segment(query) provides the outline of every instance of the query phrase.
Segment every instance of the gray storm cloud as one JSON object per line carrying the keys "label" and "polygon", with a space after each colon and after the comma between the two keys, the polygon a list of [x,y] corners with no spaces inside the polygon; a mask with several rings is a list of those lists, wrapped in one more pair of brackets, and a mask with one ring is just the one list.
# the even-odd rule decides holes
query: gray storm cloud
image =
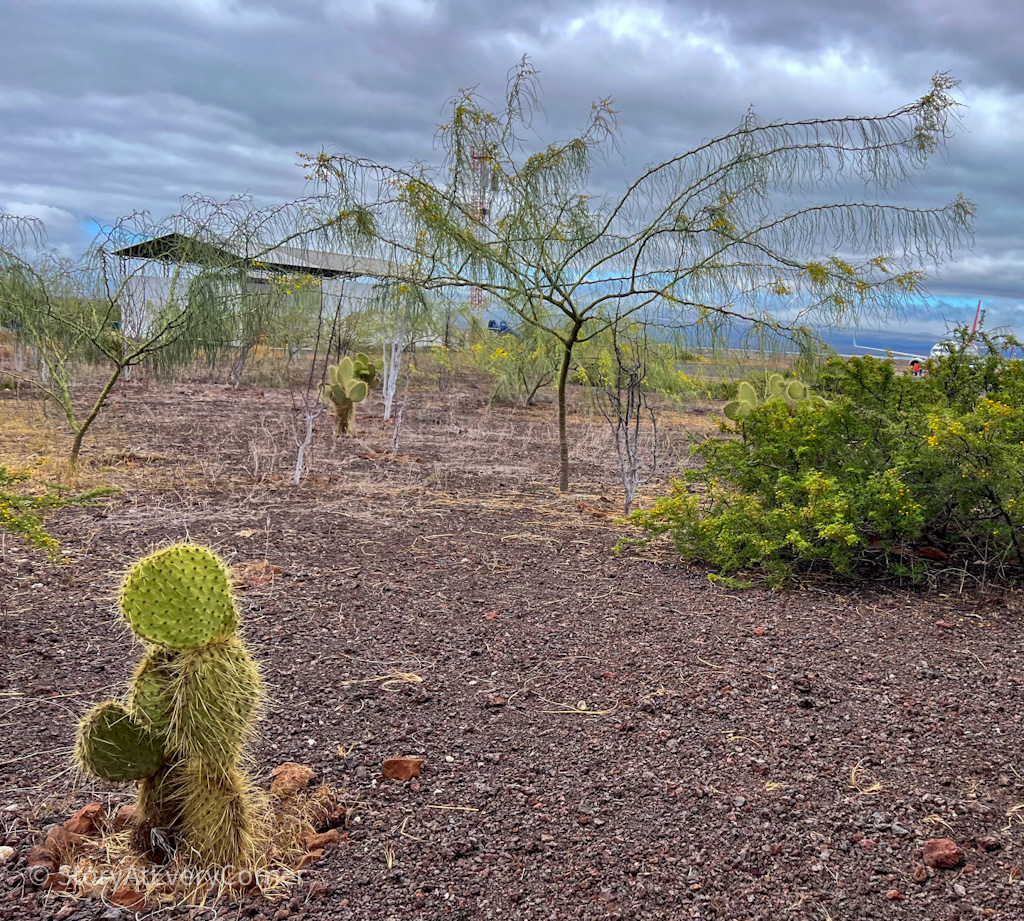
{"label": "gray storm cloud", "polygon": [[932,72],[948,69],[962,80],[963,129],[933,166],[900,194],[903,201],[937,206],[961,192],[979,204],[977,243],[930,284],[934,294],[950,298],[992,297],[1006,316],[1024,308],[1024,169],[1024,76],[1017,40],[1024,30],[1024,5],[946,0],[894,4],[873,0],[852,4],[805,0],[768,4],[747,0],[665,3],[527,2],[506,4],[404,0],[247,0],[8,0],[0,6],[0,33],[6,38],[0,73],[0,208],[45,219],[52,243],[69,252],[85,246],[90,228],[133,210],[173,213],[181,196],[197,193],[218,198],[245,193],[266,204],[300,196],[305,186],[295,151],[342,150],[393,163],[436,159],[433,138],[446,99],[460,87],[478,85],[491,100],[500,101],[507,69],[528,52],[542,75],[544,114],[535,125],[538,143],[565,137],[582,126],[594,99],[613,96],[621,118],[621,156],[610,157],[597,178],[611,190],[643,166],[732,128],[750,104],[766,119],[887,112],[925,93]]}

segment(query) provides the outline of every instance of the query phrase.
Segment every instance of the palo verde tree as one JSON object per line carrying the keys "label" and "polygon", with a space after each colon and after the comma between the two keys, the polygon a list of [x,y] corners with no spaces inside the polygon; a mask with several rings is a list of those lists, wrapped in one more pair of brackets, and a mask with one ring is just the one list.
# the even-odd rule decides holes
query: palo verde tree
{"label": "palo verde tree", "polygon": [[[0,238],[0,324],[14,330],[20,342],[34,353],[39,376],[30,381],[62,410],[72,435],[69,462],[77,464],[84,437],[100,414],[117,382],[143,361],[164,372],[204,356],[212,363],[237,349],[240,318],[252,312],[250,282],[256,256],[272,248],[292,219],[294,204],[258,213],[245,198],[216,203],[201,199],[186,199],[181,213],[155,224],[144,214],[132,215],[106,230],[80,260],[67,260],[20,245],[14,232]],[[99,388],[91,391],[83,368],[101,368]],[[254,242],[262,234],[262,251]]]}
{"label": "palo verde tree", "polygon": [[310,156],[308,166],[327,191],[331,227],[359,222],[398,278],[414,264],[423,285],[466,290],[475,288],[560,342],[562,353],[558,376],[560,488],[570,485],[565,393],[576,346],[637,311],[648,310],[705,341],[726,342],[738,331],[784,334],[817,323],[849,322],[862,314],[896,312],[920,291],[926,269],[949,256],[970,237],[975,207],[962,197],[941,207],[921,208],[892,204],[886,198],[926,165],[949,138],[958,106],[950,94],[957,83],[946,74],[936,74],[926,95],[888,114],[764,122],[750,110],[735,129],[644,169],[623,191],[599,195],[590,186],[593,164],[617,145],[616,117],[609,99],[594,103],[586,126],[577,136],[536,149],[531,143],[539,87],[535,69],[525,57],[511,73],[503,109],[490,111],[474,88],[452,98],[450,117],[437,134],[444,157],[441,165],[398,168],[343,154]]}

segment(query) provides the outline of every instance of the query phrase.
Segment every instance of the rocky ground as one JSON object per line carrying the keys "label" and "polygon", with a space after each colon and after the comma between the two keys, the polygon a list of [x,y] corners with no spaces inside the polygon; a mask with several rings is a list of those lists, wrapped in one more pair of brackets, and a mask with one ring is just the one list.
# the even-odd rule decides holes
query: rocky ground
{"label": "rocky ground", "polygon": [[[139,916],[299,919],[497,918],[945,919],[1024,917],[1024,716],[1021,615],[1013,596],[957,593],[954,589],[811,584],[796,592],[726,591],[663,546],[616,554],[615,459],[603,420],[580,411],[573,416],[575,493],[554,490],[556,449],[551,408],[488,410],[474,387],[416,395],[407,411],[400,455],[390,458],[390,424],[363,417],[359,439],[335,442],[322,424],[308,479],[297,489],[288,481],[294,455],[292,400],[286,391],[126,386],[87,450],[86,481],[116,483],[123,490],[99,508],[62,510],[50,520],[71,561],[59,569],[8,539],[0,566],[0,731],[0,844],[0,918],[133,918],[129,909],[38,889],[25,877],[28,853],[51,828],[93,800],[114,808],[132,800],[132,789],[99,787],[68,769],[76,719],[93,702],[117,692],[139,654],[113,606],[119,576],[134,559],[163,542],[186,537],[213,545],[239,569],[246,640],[263,667],[271,701],[254,754],[254,777],[263,785],[280,762],[299,761],[340,792],[351,813],[336,843],[274,902],[255,896],[202,909],[164,906]],[[34,403],[24,397],[0,403],[3,460],[24,460],[59,443],[33,429]],[[707,420],[675,415],[663,423],[669,467],[682,459],[687,431]],[[418,779],[387,780],[381,764],[396,755],[424,759]]]}

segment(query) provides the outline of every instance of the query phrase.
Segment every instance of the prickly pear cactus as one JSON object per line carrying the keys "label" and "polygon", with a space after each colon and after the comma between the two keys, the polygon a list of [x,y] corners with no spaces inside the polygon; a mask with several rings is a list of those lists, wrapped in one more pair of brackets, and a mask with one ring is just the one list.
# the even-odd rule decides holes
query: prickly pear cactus
{"label": "prickly pear cactus", "polygon": [[379,359],[372,361],[366,353],[361,352],[356,354],[354,361],[354,367],[356,376],[367,384],[368,388],[372,389],[380,380],[379,374],[383,369],[384,364],[383,359]]}
{"label": "prickly pear cactus", "polygon": [[156,773],[160,769],[163,759],[163,741],[135,718],[124,704],[116,701],[107,701],[98,705],[87,715],[80,728],[75,753],[77,760],[88,773],[111,781],[130,781],[141,780]]}
{"label": "prickly pear cactus", "polygon": [[812,395],[807,385],[796,379],[787,382],[780,374],[773,374],[767,379],[763,397],[760,397],[753,385],[746,381],[740,382],[737,392],[737,399],[726,404],[722,412],[731,421],[739,421],[746,417],[754,408],[765,403],[775,401],[784,401],[792,411],[799,403],[812,400],[819,401],[819,397]]}
{"label": "prickly pear cactus", "polygon": [[226,567],[212,552],[200,546],[180,544],[159,551],[143,559],[132,568],[123,582],[120,599],[122,611],[134,633],[143,641],[159,646],[179,649],[200,645],[217,637],[233,634],[238,625]]}
{"label": "prickly pear cactus", "polygon": [[723,411],[726,417],[734,421],[738,421],[750,413],[754,407],[758,405],[758,397],[754,387],[748,381],[742,381],[738,386],[737,399],[726,404]]}
{"label": "prickly pear cactus", "polygon": [[237,612],[226,567],[211,550],[191,544],[180,544],[161,549],[138,563],[128,572],[121,589],[121,611],[135,634],[148,648],[134,675],[125,702],[108,701],[95,707],[80,724],[75,754],[78,764],[91,776],[110,781],[140,780],[138,840],[144,845],[155,827],[189,859],[204,865],[244,867],[251,864],[255,847],[256,818],[247,780],[239,765],[261,701],[261,681],[256,667],[237,635]]}
{"label": "prickly pear cactus", "polygon": [[783,393],[783,398],[791,408],[797,404],[810,398],[810,392],[808,387],[802,382],[798,380],[793,380],[787,384]]}
{"label": "prickly pear cactus", "polygon": [[336,434],[354,434],[354,405],[365,399],[370,389],[378,380],[377,374],[383,369],[383,360],[371,361],[365,353],[357,353],[355,360],[347,356],[336,365],[328,367],[325,393],[334,405],[336,413]]}

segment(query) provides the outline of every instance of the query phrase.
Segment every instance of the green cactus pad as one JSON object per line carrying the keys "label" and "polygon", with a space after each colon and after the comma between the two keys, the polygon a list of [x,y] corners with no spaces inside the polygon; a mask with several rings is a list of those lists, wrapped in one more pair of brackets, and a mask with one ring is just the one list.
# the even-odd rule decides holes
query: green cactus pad
{"label": "green cactus pad", "polygon": [[372,387],[378,380],[377,376],[383,369],[383,359],[378,359],[373,361],[364,353],[357,353],[354,363],[354,374],[358,379],[366,384],[368,389]]}
{"label": "green cactus pad", "polygon": [[739,382],[737,390],[737,398],[738,402],[751,404],[752,406],[757,404],[758,400],[757,393],[753,385],[746,381]]}
{"label": "green cactus pad", "polygon": [[139,665],[132,680],[129,701],[129,709],[133,717],[146,728],[162,736],[166,733],[171,713],[173,709],[172,686],[174,653],[162,647],[153,647],[147,653]]}
{"label": "green cactus pad", "polygon": [[134,719],[122,703],[107,701],[96,706],[80,724],[75,751],[75,759],[85,771],[97,778],[114,782],[135,781],[151,776],[159,770],[164,756],[164,749],[160,739]]}
{"label": "green cactus pad", "polygon": [[731,420],[735,421],[750,413],[749,405],[742,402],[738,401],[732,401],[726,404],[723,410],[723,414]]}
{"label": "green cactus pad", "polygon": [[346,356],[339,361],[335,369],[337,378],[339,382],[348,383],[355,377],[355,366],[353,361],[350,357]]}
{"label": "green cactus pad", "polygon": [[121,595],[122,611],[136,635],[151,643],[176,649],[184,649],[200,645],[217,637],[233,633],[237,627],[237,616],[231,593],[227,568],[212,551],[197,545],[177,544],[158,551],[143,559],[130,570],[122,586]]}
{"label": "green cactus pad", "polygon": [[173,662],[173,678],[170,690],[171,698],[177,702],[168,726],[168,746],[182,757],[200,762],[209,768],[225,772],[236,764],[248,737],[261,700],[261,685],[258,670],[239,639],[232,636],[221,641],[181,652]]}
{"label": "green cactus pad", "polygon": [[226,772],[210,771],[191,763],[175,779],[175,797],[180,803],[179,821],[182,839],[191,852],[188,856],[194,862],[224,866],[243,867],[251,865],[254,856],[257,827],[252,798],[247,782],[241,773],[233,768]]}
{"label": "green cactus pad", "polygon": [[805,400],[808,396],[808,389],[805,384],[798,380],[794,380],[788,384],[785,392],[787,401],[798,402]]}
{"label": "green cactus pad", "polygon": [[347,357],[337,366],[332,366],[328,371],[328,384],[326,391],[329,398],[334,404],[341,404],[347,401],[353,403],[362,401],[368,395],[369,383],[359,375],[351,360]]}

